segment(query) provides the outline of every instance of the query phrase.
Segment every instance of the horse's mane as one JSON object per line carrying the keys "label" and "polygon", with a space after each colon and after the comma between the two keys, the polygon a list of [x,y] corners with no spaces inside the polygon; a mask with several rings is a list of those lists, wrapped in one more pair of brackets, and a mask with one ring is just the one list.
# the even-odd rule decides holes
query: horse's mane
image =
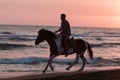
{"label": "horse's mane", "polygon": [[45,32],[49,34],[49,36],[53,37],[51,38],[56,38],[56,34],[53,32],[46,29],[44,29]]}

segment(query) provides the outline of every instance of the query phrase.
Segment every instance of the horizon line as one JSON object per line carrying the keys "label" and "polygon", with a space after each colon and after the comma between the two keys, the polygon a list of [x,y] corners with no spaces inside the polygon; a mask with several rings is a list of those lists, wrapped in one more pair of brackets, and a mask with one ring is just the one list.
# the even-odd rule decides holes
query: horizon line
{"label": "horizon line", "polygon": [[[53,25],[43,25],[33,24],[29,25],[31,24],[0,24],[0,26],[37,26],[35,27],[40,26],[38,27],[42,26],[49,27],[47,26],[52,27],[59,27],[61,26]],[[70,27],[77,28],[109,28],[116,29],[120,29],[119,27],[110,27],[106,26],[108,27],[96,26],[72,26]]]}

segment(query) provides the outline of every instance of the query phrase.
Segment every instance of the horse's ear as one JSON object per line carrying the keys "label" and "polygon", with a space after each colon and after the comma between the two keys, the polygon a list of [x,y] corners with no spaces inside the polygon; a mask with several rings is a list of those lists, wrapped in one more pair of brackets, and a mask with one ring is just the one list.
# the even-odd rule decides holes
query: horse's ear
{"label": "horse's ear", "polygon": [[43,27],[42,30],[45,30]]}
{"label": "horse's ear", "polygon": [[46,31],[48,30],[44,28],[42,30]]}

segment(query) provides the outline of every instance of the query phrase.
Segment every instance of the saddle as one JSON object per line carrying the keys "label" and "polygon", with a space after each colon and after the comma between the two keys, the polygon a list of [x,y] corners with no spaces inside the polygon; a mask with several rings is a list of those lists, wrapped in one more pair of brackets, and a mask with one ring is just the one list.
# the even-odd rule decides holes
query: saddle
{"label": "saddle", "polygon": [[[74,38],[75,37],[71,37],[70,39],[69,37],[68,44],[68,51],[69,55],[71,53],[73,53],[75,46],[76,48],[76,44]],[[61,54],[64,52],[64,49],[62,45],[62,38],[61,37],[57,37],[55,40],[56,45],[58,50],[58,53]]]}
{"label": "saddle", "polygon": [[68,43],[68,48],[75,48],[76,44],[75,46],[75,42],[74,37],[70,37],[72,38],[69,38]]}

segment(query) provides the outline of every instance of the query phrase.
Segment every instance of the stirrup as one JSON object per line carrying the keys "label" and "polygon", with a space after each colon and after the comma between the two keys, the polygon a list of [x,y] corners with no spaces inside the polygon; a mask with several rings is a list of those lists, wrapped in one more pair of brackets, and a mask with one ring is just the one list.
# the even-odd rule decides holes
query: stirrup
{"label": "stirrup", "polygon": [[65,57],[69,56],[68,55],[68,50],[62,53],[65,54]]}
{"label": "stirrup", "polygon": [[66,58],[68,55],[65,55]]}

